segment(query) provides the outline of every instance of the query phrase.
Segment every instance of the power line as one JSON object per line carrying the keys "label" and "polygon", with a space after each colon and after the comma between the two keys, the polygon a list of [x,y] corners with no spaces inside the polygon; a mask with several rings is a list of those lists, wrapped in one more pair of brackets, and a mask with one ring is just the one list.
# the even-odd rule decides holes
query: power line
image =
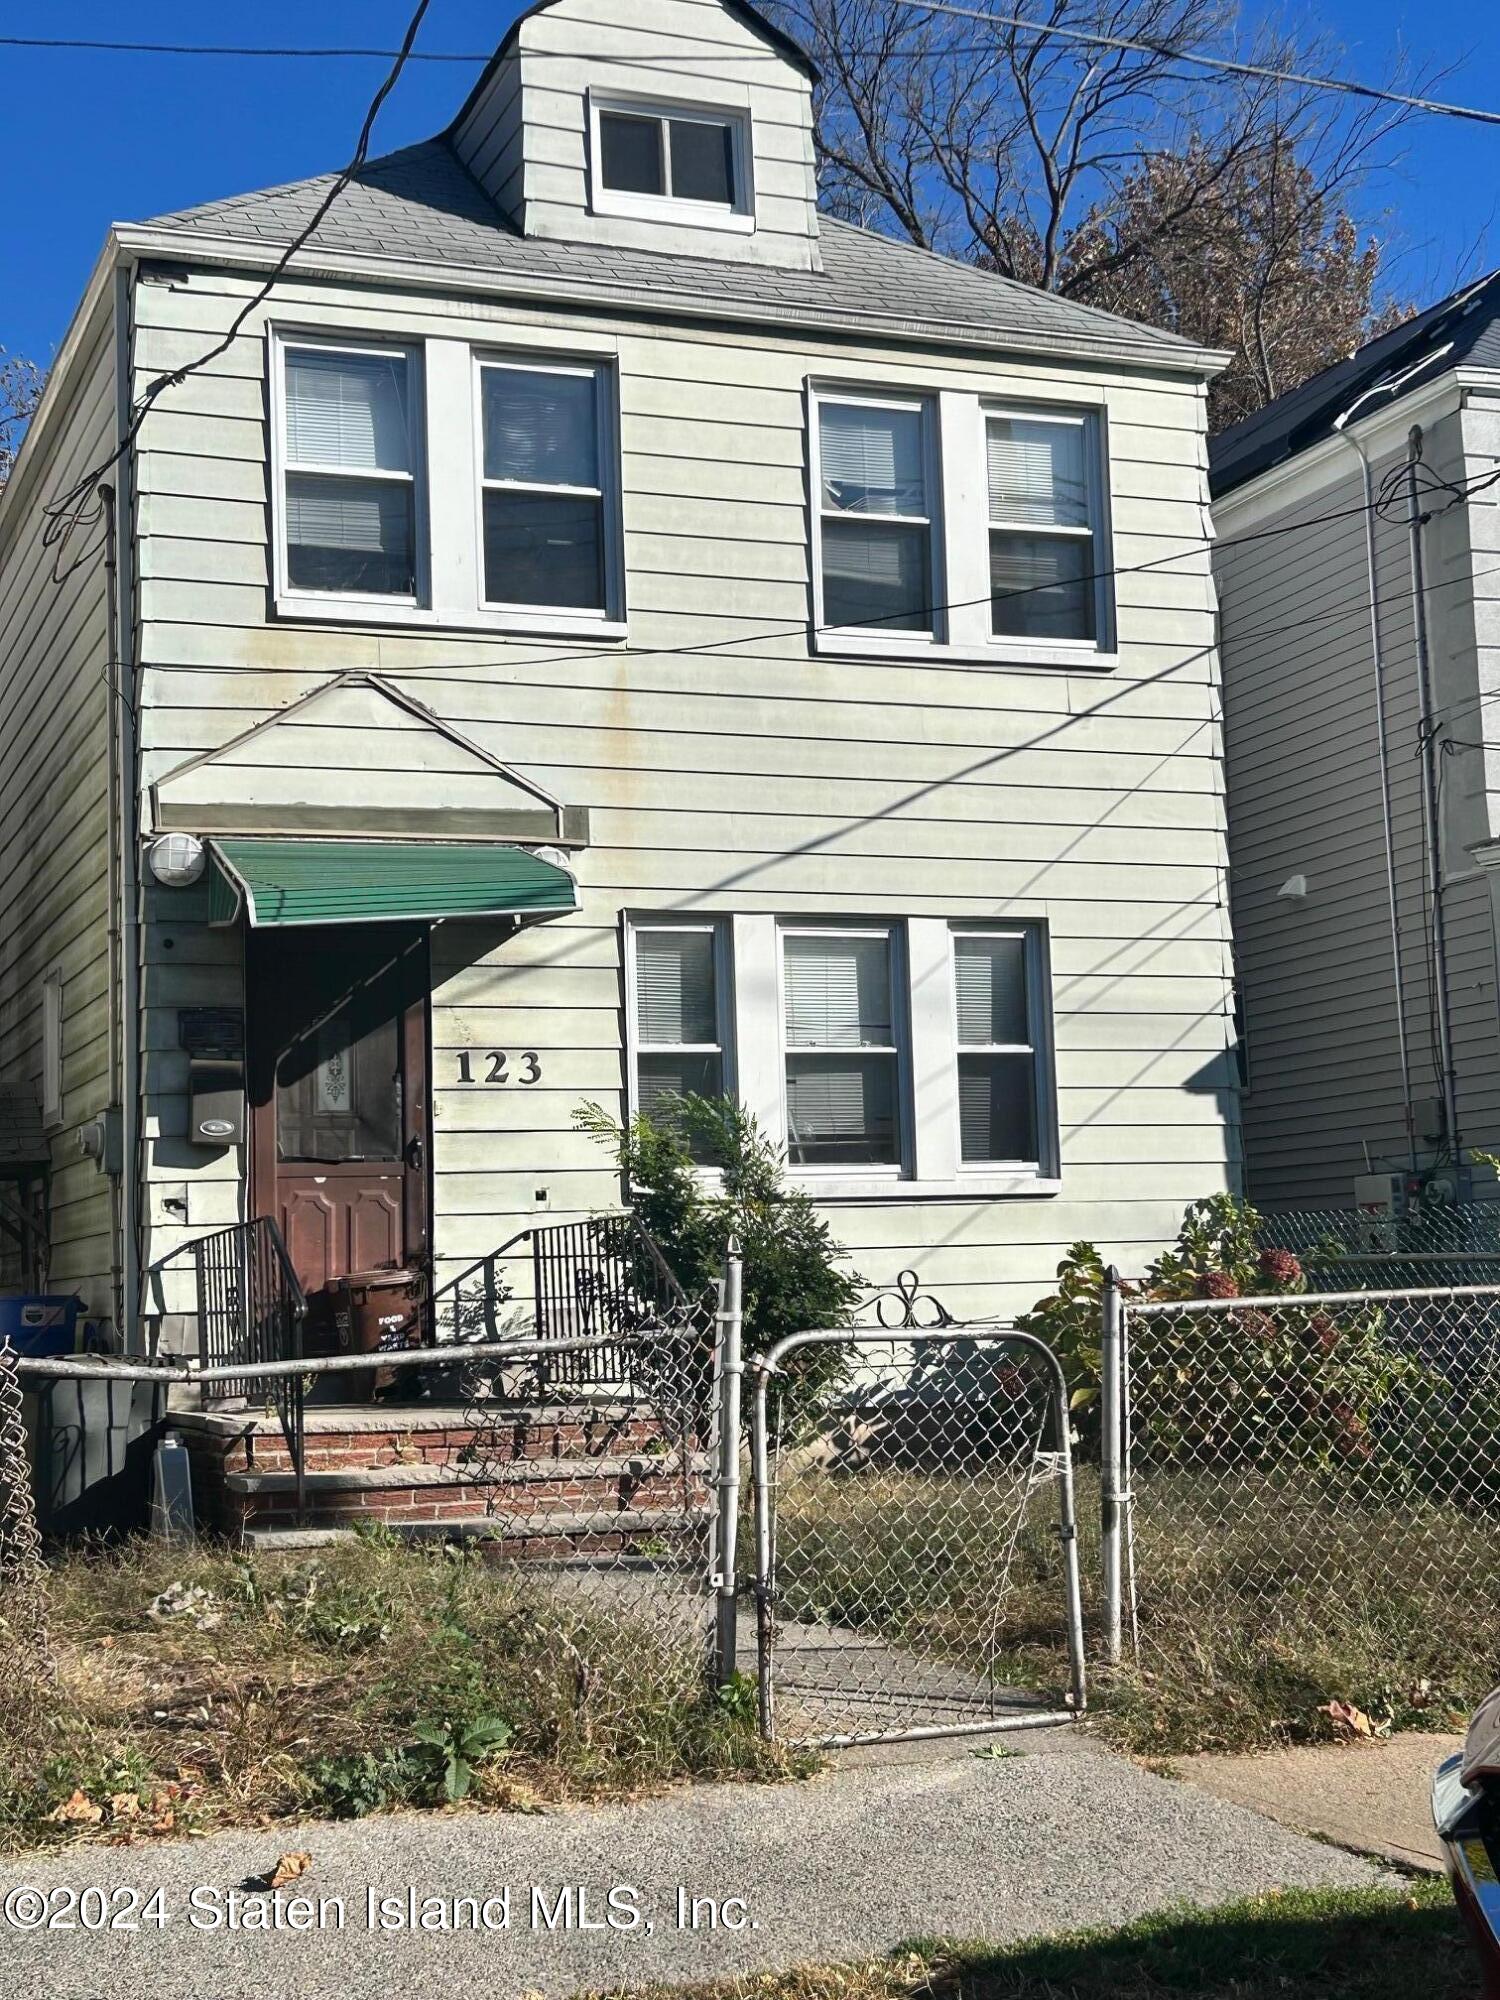
{"label": "power line", "polygon": [[221,338],[191,362],[156,377],[136,401],[123,434],[106,460],[90,468],[61,496],[43,506],[42,546],[55,549],[52,578],[59,583],[94,552],[92,546],[78,553],[65,568],[62,561],[72,537],[83,528],[97,525],[104,505],[97,489],[105,475],[130,450],[149,411],[167,389],[178,386],[230,348],[250,316],[269,296],[299,250],[305,246],[350,181],[365,164],[377,117],[408,61],[431,0],[419,0],[392,66],[370,101],[349,163],[334,179],[307,222],[290,241],[261,285],[244,303]]}
{"label": "power line", "polygon": [[[516,664],[529,667],[576,664],[592,660],[699,657],[730,647],[739,648],[779,639],[805,637],[809,621],[668,647],[633,647],[629,643],[604,647],[578,647],[530,657]],[[1237,537],[1176,537],[1182,547],[1138,564],[1116,565],[1081,574],[1075,581],[1096,584],[1122,576],[1146,574],[1209,549],[1225,551],[1365,515],[1371,507],[1362,503],[1276,526],[1249,531]],[[484,658],[403,665],[385,670],[398,677],[438,674],[458,684],[493,685],[494,654]],[[304,673],[304,669],[228,664],[207,665],[185,662],[164,671],[195,673]],[[993,603],[993,592],[976,598],[929,603],[917,608],[931,616]],[[1448,503],[1451,507],[1500,482],[1500,470],[1475,478]],[[1007,603],[1040,593],[1054,586],[1041,584],[1005,594]],[[910,609],[868,621],[856,631],[865,631],[912,614]],[[465,682],[466,669],[487,670],[484,680]],[[1317,615],[1301,623],[1316,623],[1329,616],[1344,616],[1343,610]],[[1377,510],[1383,501],[1379,494],[1372,504]]]}
{"label": "power line", "polygon": [[[1298,71],[1205,53],[1149,38],[1123,36],[952,4],[948,0],[892,0],[895,5],[1009,28],[1044,39],[1049,37],[1161,56],[1223,73],[1352,95],[1430,114],[1500,127],[1500,111],[1453,103],[1331,75]],[[253,60],[391,60],[401,51],[371,46],[309,46],[158,42],[58,37],[0,36],[0,46],[25,49]],[[527,60],[584,60],[622,62],[634,67],[665,66],[676,74],[691,55],[580,55],[562,50],[527,50]],[[993,53],[993,43],[966,47],[843,51],[858,60],[864,55],[911,61]],[[477,66],[492,60],[492,51],[411,51],[406,62]],[[768,61],[771,52],[715,51],[713,63]]]}
{"label": "power line", "polygon": [[1400,92],[1346,78],[1287,70],[1270,65],[1211,55],[1171,43],[1071,27],[1051,21],[1030,21],[1023,17],[953,4],[953,0],[892,0],[894,4],[930,14],[938,14],[1011,28],[1043,40],[1052,37],[1093,45],[1162,56],[1223,73],[1332,91],[1435,115],[1447,116],[1500,127],[1500,111],[1471,107]]}

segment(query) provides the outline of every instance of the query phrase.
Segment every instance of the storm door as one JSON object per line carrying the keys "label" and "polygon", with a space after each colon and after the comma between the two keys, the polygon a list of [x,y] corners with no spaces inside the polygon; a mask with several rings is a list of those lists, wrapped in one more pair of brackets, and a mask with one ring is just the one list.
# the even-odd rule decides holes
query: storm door
{"label": "storm door", "polygon": [[252,1184],[255,1213],[275,1216],[310,1304],[313,1329],[328,1309],[328,1289],[342,1277],[422,1268],[428,1253],[427,939],[425,929],[393,924],[253,930],[246,941]]}

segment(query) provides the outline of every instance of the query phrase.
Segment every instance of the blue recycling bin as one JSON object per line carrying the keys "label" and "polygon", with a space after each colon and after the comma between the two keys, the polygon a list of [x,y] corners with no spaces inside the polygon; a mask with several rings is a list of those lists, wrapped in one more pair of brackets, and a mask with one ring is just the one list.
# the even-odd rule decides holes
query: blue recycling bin
{"label": "blue recycling bin", "polygon": [[0,1344],[8,1341],[19,1354],[37,1357],[67,1355],[76,1352],[78,1321],[84,1302],[76,1295],[13,1294],[0,1296]]}

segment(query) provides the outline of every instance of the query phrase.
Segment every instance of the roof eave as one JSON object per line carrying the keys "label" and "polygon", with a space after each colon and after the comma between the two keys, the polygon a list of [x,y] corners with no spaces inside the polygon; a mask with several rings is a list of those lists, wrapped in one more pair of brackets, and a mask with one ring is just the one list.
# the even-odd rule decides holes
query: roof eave
{"label": "roof eave", "polygon": [[8,480],[0,489],[0,546],[4,545],[10,520],[19,513],[45,451],[46,439],[71,393],[75,371],[102,306],[110,304],[108,296],[115,269],[128,253],[121,242],[119,229],[110,230],[45,380],[41,400],[28,423]]}
{"label": "roof eave", "polygon": [[[603,285],[495,271],[471,265],[388,258],[310,248],[293,258],[289,271],[296,276],[368,283],[384,280],[402,287],[625,310],[648,316],[766,325],[813,326],[962,349],[1097,361],[1208,380],[1232,359],[1224,350],[1198,348],[1174,336],[1154,345],[1146,328],[1141,344],[1063,334],[1047,326],[1030,339],[994,328],[916,319],[898,314],[860,314],[722,298],[700,300],[614,283]],[[137,257],[164,256],[213,266],[258,270],[275,267],[285,246],[140,224],[120,224],[115,233],[122,247]]]}

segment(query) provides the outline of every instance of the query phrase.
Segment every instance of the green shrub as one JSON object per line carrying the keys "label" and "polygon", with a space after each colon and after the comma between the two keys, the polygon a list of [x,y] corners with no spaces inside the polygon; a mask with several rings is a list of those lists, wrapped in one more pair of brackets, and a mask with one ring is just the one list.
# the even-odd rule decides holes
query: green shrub
{"label": "green shrub", "polygon": [[[747,1355],[762,1354],[787,1334],[818,1328],[848,1327],[863,1281],[840,1264],[844,1255],[805,1190],[788,1183],[784,1156],[750,1114],[731,1100],[686,1096],[666,1116],[639,1114],[623,1126],[593,1103],[575,1112],[576,1123],[612,1151],[640,1221],[691,1298],[706,1293],[719,1277],[730,1236],[739,1238],[744,1260],[744,1342]],[[841,1347],[805,1350],[798,1372],[801,1383],[820,1383],[837,1374],[845,1355]],[[716,1182],[703,1176],[703,1164],[719,1170]]]}

